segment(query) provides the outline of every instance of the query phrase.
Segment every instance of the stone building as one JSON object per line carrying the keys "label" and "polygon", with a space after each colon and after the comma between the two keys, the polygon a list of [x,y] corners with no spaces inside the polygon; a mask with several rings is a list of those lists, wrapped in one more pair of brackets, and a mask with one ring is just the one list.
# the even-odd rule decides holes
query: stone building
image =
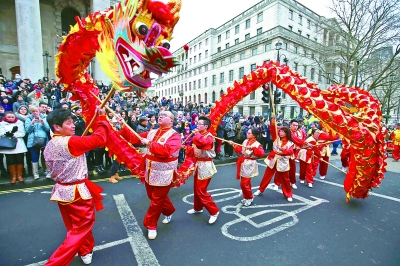
{"label": "stone building", "polygon": [[[61,36],[67,34],[71,25],[75,24],[75,16],[86,17],[89,13],[100,10],[105,10],[114,4],[117,0],[2,0],[0,12],[0,74],[13,79],[17,73],[21,74],[22,78],[29,78],[34,82],[46,76],[50,78],[56,78],[54,71],[55,62],[54,57],[62,40]],[[109,79],[101,70],[100,67],[96,67],[96,61],[93,60],[90,71],[92,71],[95,80],[103,80],[105,84]]]}
{"label": "stone building", "polygon": [[[154,93],[160,97],[169,96],[176,101],[181,101],[185,104],[190,101],[195,102],[213,103],[232,85],[234,81],[242,79],[244,75],[249,73],[265,61],[270,60],[278,61],[278,49],[280,61],[289,65],[291,69],[306,77],[308,81],[318,83],[320,88],[328,87],[318,68],[313,63],[313,58],[318,55],[318,47],[326,41],[320,25],[322,17],[301,4],[294,0],[262,0],[257,4],[217,28],[211,28],[192,40],[188,41],[189,50],[186,54],[182,47],[173,53],[180,58],[181,65],[175,68],[173,72],[163,76],[154,82]],[[262,101],[262,90],[257,90],[237,104],[234,110],[246,115],[258,115],[268,113],[270,106]],[[282,111],[285,117],[292,117],[304,113],[295,101],[283,95],[282,103],[276,107]]]}

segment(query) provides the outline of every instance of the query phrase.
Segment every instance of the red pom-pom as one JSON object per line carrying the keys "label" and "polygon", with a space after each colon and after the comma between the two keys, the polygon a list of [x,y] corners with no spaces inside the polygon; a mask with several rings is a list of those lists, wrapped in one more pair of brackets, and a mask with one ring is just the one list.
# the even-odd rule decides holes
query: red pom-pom
{"label": "red pom-pom", "polygon": [[189,50],[189,47],[186,43],[183,47],[184,50],[187,51]]}

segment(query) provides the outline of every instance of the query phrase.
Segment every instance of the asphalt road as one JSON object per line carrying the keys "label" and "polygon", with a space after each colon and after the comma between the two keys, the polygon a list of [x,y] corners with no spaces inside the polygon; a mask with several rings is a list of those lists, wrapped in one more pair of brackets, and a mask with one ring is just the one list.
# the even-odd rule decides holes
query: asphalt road
{"label": "asphalt road", "polygon": [[[209,216],[206,210],[201,214],[189,215],[185,212],[192,207],[192,191],[193,179],[188,180],[187,185],[171,190],[169,195],[177,210],[170,224],[164,225],[159,221],[157,240],[147,240],[147,231],[141,223],[149,204],[144,187],[136,178],[126,178],[115,185],[96,179],[104,189],[104,210],[97,213],[97,220],[93,230],[96,242],[92,265],[263,265],[400,265],[400,221],[399,217],[400,203],[400,190],[399,173],[387,172],[380,188],[373,191],[372,195],[365,200],[353,199],[348,204],[345,200],[345,193],[342,186],[344,174],[331,167],[325,180],[316,180],[314,188],[309,188],[303,184],[298,183],[298,189],[294,191],[293,203],[287,202],[280,191],[266,190],[264,194],[255,198],[251,207],[244,207],[239,203],[241,198],[239,183],[235,178],[235,164],[217,166],[218,172],[212,179],[209,190],[220,209],[220,215],[216,223],[212,225],[207,224]],[[0,192],[0,265],[42,265],[63,240],[66,232],[56,203],[49,202],[51,184],[45,184],[40,187],[25,188]],[[260,165],[260,176],[252,179],[253,191],[257,189],[265,168]],[[71,265],[83,265],[82,261],[77,257]],[[340,161],[333,159],[332,164],[339,165]]]}

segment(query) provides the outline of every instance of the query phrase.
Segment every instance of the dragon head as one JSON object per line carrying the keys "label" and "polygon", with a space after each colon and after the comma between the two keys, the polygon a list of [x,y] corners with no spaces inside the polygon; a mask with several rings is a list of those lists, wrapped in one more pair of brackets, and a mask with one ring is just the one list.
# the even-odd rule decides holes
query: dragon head
{"label": "dragon head", "polygon": [[178,65],[178,61],[174,58],[169,50],[172,31],[179,18],[179,12],[181,5],[181,0],[171,0],[167,3],[157,0],[126,0],[115,5],[112,21],[114,34],[113,43],[113,48],[118,68],[118,76],[116,83],[125,90],[144,91],[152,85],[150,73],[160,75],[164,73],[168,73],[174,66]]}

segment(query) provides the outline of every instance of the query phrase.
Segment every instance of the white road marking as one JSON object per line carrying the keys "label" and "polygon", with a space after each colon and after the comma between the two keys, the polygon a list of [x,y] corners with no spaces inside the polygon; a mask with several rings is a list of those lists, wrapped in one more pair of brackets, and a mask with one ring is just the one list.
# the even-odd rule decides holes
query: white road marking
{"label": "white road marking", "polygon": [[144,236],[143,237],[143,232],[140,227],[128,204],[125,199],[123,194],[113,196],[115,201],[123,223],[129,238],[131,239],[130,243],[133,251],[135,255],[138,265],[160,265],[157,259]]}
{"label": "white road marking", "polygon": [[22,192],[27,193],[31,193],[35,191],[31,190],[23,190]]}
{"label": "white road marking", "polygon": [[53,192],[49,191],[42,191],[41,194],[51,194]]}

